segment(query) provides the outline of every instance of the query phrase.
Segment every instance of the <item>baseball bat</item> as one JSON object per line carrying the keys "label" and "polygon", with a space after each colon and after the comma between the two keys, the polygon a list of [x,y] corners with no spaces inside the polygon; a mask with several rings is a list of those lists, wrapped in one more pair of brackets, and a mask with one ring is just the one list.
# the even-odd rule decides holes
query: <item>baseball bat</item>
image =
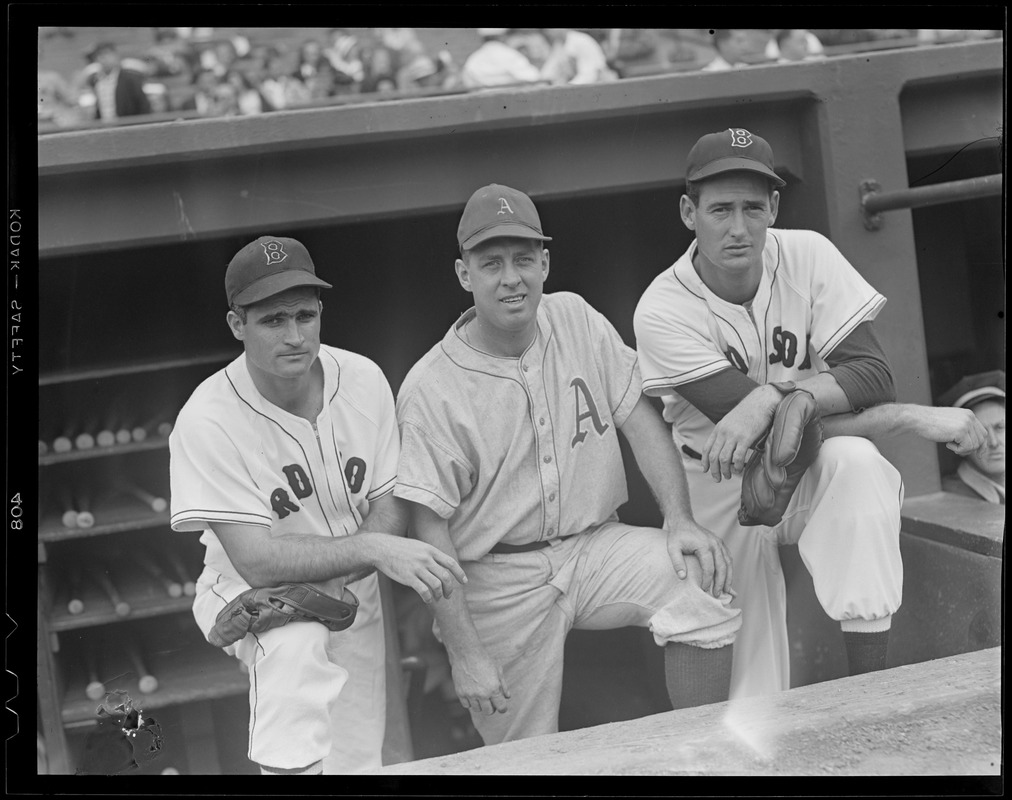
{"label": "baseball bat", "polygon": [[138,565],[154,579],[163,585],[168,595],[173,598],[177,598],[183,596],[183,588],[181,584],[174,581],[162,571],[158,564],[138,547],[131,550],[131,556]]}
{"label": "baseball bat", "polygon": [[195,596],[195,584],[181,558],[173,550],[167,549],[163,551],[170,565],[182,583],[184,594],[188,596]]}
{"label": "baseball bat", "polygon": [[84,431],[75,438],[74,443],[77,450],[87,450],[95,447],[95,440],[93,435]]}
{"label": "baseball bat", "polygon": [[100,447],[106,447],[113,446],[116,442],[116,435],[111,429],[105,428],[98,433],[95,438],[95,443]]}
{"label": "baseball bat", "polygon": [[131,437],[133,442],[141,442],[147,439],[147,427],[139,425],[131,428]]}
{"label": "baseball bat", "polygon": [[73,443],[69,436],[57,436],[53,441],[52,448],[55,453],[65,453],[71,451],[73,448]]}
{"label": "baseball bat", "polygon": [[126,645],[127,654],[137,673],[138,677],[138,687],[141,693],[148,694],[155,692],[158,687],[158,681],[156,677],[150,673],[145,664],[139,647],[136,644],[128,642]]}
{"label": "baseball bat", "polygon": [[67,609],[70,614],[76,615],[84,612],[84,601],[81,599],[83,583],[83,577],[79,567],[73,564],[69,564],[67,569],[66,576],[70,594],[70,598],[67,605]]}
{"label": "baseball bat", "polygon": [[106,691],[103,682],[99,680],[96,655],[92,648],[85,646],[84,656],[88,682],[85,689],[85,693],[88,699],[95,701],[100,700],[105,695]]}
{"label": "baseball bat", "polygon": [[49,450],[49,446],[44,441],[40,440],[38,442],[38,452],[39,456],[43,456],[47,454]]}
{"label": "baseball bat", "polygon": [[169,421],[164,421],[157,426],[157,432],[159,436],[167,438],[170,435],[173,428],[173,423]]}
{"label": "baseball bat", "polygon": [[163,769],[160,774],[165,775],[178,775],[181,773],[175,768],[170,766]]}
{"label": "baseball bat", "polygon": [[90,496],[78,487],[74,492],[75,501],[74,508],[77,509],[77,527],[82,528],[90,528],[94,526],[95,522],[95,518],[92,512],[93,504]]}
{"label": "baseball bat", "polygon": [[131,429],[123,427],[125,428],[119,428],[115,433],[116,443],[122,445],[129,444],[132,440]]}
{"label": "baseball bat", "polygon": [[124,601],[109,576],[100,570],[95,573],[96,579],[102,587],[112,604],[116,614],[122,617],[128,616],[131,612],[129,604]]}
{"label": "baseball bat", "polygon": [[70,528],[74,528],[78,527],[78,511],[75,505],[70,488],[65,484],[59,484],[55,490],[57,506],[61,514],[61,521],[64,527]]}
{"label": "baseball bat", "polygon": [[167,501],[162,497],[156,496],[145,490],[135,484],[125,481],[120,484],[123,491],[131,495],[150,508],[156,513],[160,513],[166,510],[168,506]]}

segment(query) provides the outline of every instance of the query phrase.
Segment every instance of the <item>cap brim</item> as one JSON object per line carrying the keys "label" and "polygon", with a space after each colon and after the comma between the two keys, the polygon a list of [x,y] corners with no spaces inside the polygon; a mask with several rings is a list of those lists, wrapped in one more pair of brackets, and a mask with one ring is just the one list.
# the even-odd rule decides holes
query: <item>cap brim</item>
{"label": "cap brim", "polygon": [[766,166],[751,158],[725,158],[713,161],[686,178],[691,181],[697,181],[730,171],[749,171],[761,174],[773,180],[780,186],[785,186],[786,182]]}
{"label": "cap brim", "polygon": [[495,226],[479,231],[460,243],[461,247],[466,250],[490,239],[507,237],[531,239],[546,241],[551,241],[551,237],[538,233],[528,226],[517,224],[504,224]]}
{"label": "cap brim", "polygon": [[960,395],[951,405],[958,408],[964,408],[991,398],[999,398],[1004,399],[1006,395],[1004,391],[999,388],[990,386],[988,387],[981,387]]}
{"label": "cap brim", "polygon": [[232,302],[241,306],[250,305],[292,288],[306,286],[332,289],[332,285],[320,279],[308,272],[300,270],[289,270],[264,277],[250,285],[234,296]]}

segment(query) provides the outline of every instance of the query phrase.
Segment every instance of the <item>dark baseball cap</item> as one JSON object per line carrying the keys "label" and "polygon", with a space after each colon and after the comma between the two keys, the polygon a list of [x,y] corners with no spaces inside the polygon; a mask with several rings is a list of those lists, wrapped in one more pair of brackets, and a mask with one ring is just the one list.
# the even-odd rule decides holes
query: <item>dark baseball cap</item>
{"label": "dark baseball cap", "polygon": [[476,190],[467,202],[458,226],[457,237],[461,249],[469,249],[491,238],[510,237],[534,239],[550,242],[551,238],[543,234],[539,215],[531,199],[523,192],[503,185],[492,184]]}
{"label": "dark baseball cap", "polygon": [[1004,402],[1005,394],[1005,374],[1003,370],[994,370],[966,376],[939,397],[938,406],[951,406],[959,408],[969,408],[987,399],[1000,399]]}
{"label": "dark baseball cap", "polygon": [[261,236],[238,251],[229,263],[226,271],[225,286],[229,305],[249,305],[289,289],[302,286],[332,288],[332,285],[316,277],[314,264],[305,246],[293,238],[270,236]]}
{"label": "dark baseball cap", "polygon": [[779,186],[787,185],[773,170],[773,151],[765,139],[742,128],[731,128],[702,136],[688,153],[685,178],[689,181],[700,181],[729,171],[749,171],[759,173],[772,180]]}

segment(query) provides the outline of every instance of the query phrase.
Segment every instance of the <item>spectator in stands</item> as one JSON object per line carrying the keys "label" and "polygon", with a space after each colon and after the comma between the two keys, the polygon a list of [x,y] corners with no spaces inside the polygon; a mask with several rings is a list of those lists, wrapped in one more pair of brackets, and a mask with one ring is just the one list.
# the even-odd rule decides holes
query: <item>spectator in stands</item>
{"label": "spectator in stands", "polygon": [[812,32],[802,29],[781,29],[770,40],[766,48],[765,55],[778,63],[788,63],[818,59],[824,57],[824,50],[821,42]]}
{"label": "spectator in stands", "polygon": [[722,71],[740,68],[747,65],[744,59],[744,55],[748,52],[750,43],[747,29],[716,29],[713,35],[713,43],[717,53],[716,57],[702,68],[703,71]]}
{"label": "spectator in stands", "polygon": [[608,67],[605,53],[595,39],[582,31],[562,28],[545,28],[543,32],[551,47],[551,52],[541,70],[543,77],[555,84],[585,84],[616,80],[618,75]]}
{"label": "spectator in stands", "polygon": [[544,32],[541,28],[516,28],[510,30],[505,40],[506,44],[519,52],[540,70],[548,60],[552,52],[552,46]]}
{"label": "spectator in stands", "polygon": [[292,69],[289,63],[289,58],[280,52],[274,50],[268,58],[266,66],[267,77],[263,80],[260,86],[260,91],[270,110],[281,110],[303,104],[309,100],[309,90],[301,79],[292,74]]}
{"label": "spectator in stands", "polygon": [[329,61],[324,54],[322,45],[315,39],[310,38],[303,41],[299,48],[296,69],[297,76],[308,85],[309,80],[315,76],[320,69],[322,64],[329,64]]}
{"label": "spectator in stands", "polygon": [[479,88],[514,84],[539,82],[542,78],[541,71],[522,54],[505,42],[509,30],[505,28],[478,28],[477,31],[483,42],[480,47],[468,56],[462,68],[462,84],[468,88]]}
{"label": "spectator in stands", "polygon": [[324,50],[324,54],[336,70],[336,94],[342,94],[357,91],[365,76],[365,69],[362,59],[362,46],[358,38],[346,28],[333,28],[330,32],[330,46]]}
{"label": "spectator in stands", "polygon": [[336,71],[329,61],[325,59],[318,63],[314,71],[304,81],[309,94],[309,101],[324,100],[334,96],[336,91]]}
{"label": "spectator in stands", "polygon": [[213,46],[200,52],[200,67],[213,70],[219,78],[223,78],[239,57],[248,54],[250,49],[249,41],[242,37],[236,37],[232,39],[225,39],[215,42]]}
{"label": "spectator in stands", "polygon": [[180,37],[176,28],[162,27],[153,29],[154,43],[148,50],[147,57],[151,65],[150,73],[152,77],[191,76],[196,70],[199,63],[199,55],[191,42]]}
{"label": "spectator in stands", "polygon": [[38,95],[38,122],[51,122],[58,125],[70,125],[77,121],[77,93],[58,71],[41,68],[43,61],[43,41],[40,35],[39,46]]}
{"label": "spectator in stands", "polygon": [[195,75],[193,81],[195,89],[194,93],[182,106],[182,110],[195,110],[203,116],[210,117],[237,115],[239,111],[237,94],[234,87],[229,83],[220,80],[215,70],[210,68],[202,68]]}
{"label": "spectator in stands", "polygon": [[243,70],[233,67],[226,75],[225,80],[234,88],[238,110],[241,115],[252,115],[261,113],[265,110],[263,98],[251,79]]}
{"label": "spectator in stands", "polygon": [[943,490],[998,504],[1005,504],[1005,373],[1001,369],[965,377],[939,398],[939,405],[970,409],[987,431],[987,440],[981,448],[963,458],[955,473],[942,479]]}
{"label": "spectator in stands", "polygon": [[394,56],[396,67],[395,79],[397,90],[402,91],[441,85],[444,76],[440,75],[443,63],[429,56],[413,28],[377,28],[376,33],[382,43]]}
{"label": "spectator in stands", "polygon": [[120,56],[115,45],[110,42],[99,42],[92,47],[86,56],[91,63],[83,74],[83,83],[95,106],[95,118],[110,121],[124,117],[151,113],[151,106],[143,87],[146,76],[142,72],[122,66]]}
{"label": "spectator in stands", "polygon": [[659,41],[656,30],[643,28],[613,28],[608,30],[607,36],[602,45],[609,65],[620,77],[627,77],[631,70],[654,68],[661,69],[668,64],[667,56]]}
{"label": "spectator in stands", "polygon": [[364,76],[359,90],[364,93],[392,92],[397,90],[397,72],[399,68],[396,52],[384,43],[381,37],[375,30],[362,39],[362,59],[364,70]]}

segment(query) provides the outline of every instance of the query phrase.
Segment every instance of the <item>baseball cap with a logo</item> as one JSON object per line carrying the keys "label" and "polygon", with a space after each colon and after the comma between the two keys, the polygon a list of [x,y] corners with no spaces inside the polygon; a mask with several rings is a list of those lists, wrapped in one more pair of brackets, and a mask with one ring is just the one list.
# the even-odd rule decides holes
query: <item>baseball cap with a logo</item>
{"label": "baseball cap with a logo", "polygon": [[330,284],[317,277],[314,265],[305,246],[293,238],[269,236],[261,236],[238,251],[231,260],[226,270],[225,285],[229,305],[249,305],[289,289],[302,286],[333,288]]}
{"label": "baseball cap with a logo", "polygon": [[773,170],[773,151],[765,139],[742,128],[730,128],[723,131],[702,136],[689,152],[686,168],[686,179],[690,181],[700,181],[725,172],[736,171],[749,171],[761,174],[771,179],[779,186],[787,185]]}
{"label": "baseball cap with a logo", "polygon": [[491,184],[477,190],[468,200],[458,226],[457,236],[459,245],[464,251],[492,238],[505,237],[528,238],[551,242],[551,238],[543,234],[539,215],[531,199],[521,191],[498,184]]}

